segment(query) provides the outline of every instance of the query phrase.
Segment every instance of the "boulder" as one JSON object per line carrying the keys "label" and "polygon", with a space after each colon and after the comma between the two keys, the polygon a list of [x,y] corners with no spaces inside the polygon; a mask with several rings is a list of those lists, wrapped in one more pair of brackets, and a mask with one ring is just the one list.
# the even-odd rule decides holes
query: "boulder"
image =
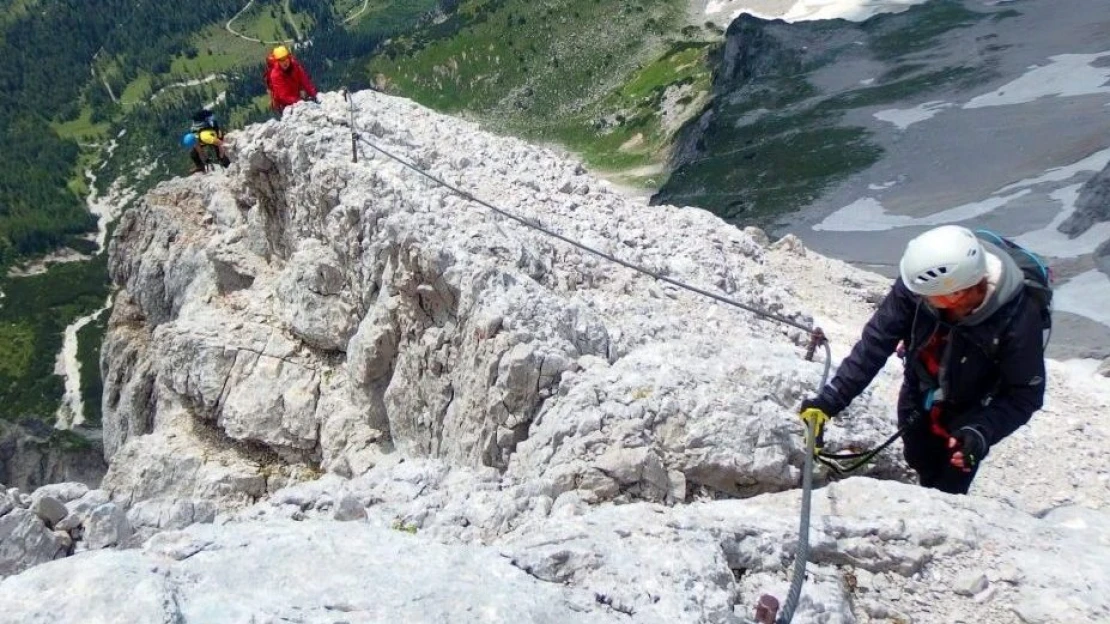
{"label": "boulder", "polygon": [[63,503],[52,497],[43,495],[34,497],[31,509],[46,525],[49,528],[54,528],[56,524],[68,515],[69,511]]}
{"label": "boulder", "polygon": [[132,530],[125,511],[114,503],[105,503],[94,508],[90,511],[84,522],[83,546],[91,550],[100,549],[123,544],[130,537]]}
{"label": "boulder", "polygon": [[58,536],[47,527],[34,512],[26,509],[18,508],[0,516],[0,578],[18,573],[39,564],[53,560],[65,546]]}

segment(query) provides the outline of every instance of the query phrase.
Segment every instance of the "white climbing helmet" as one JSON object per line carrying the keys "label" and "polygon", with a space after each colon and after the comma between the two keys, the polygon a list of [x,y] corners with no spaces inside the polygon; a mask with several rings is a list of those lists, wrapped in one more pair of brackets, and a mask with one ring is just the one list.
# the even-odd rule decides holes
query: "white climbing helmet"
{"label": "white climbing helmet", "polygon": [[944,225],[923,233],[909,242],[900,263],[900,274],[905,285],[914,293],[924,296],[936,296],[947,295],[979,283],[987,274],[985,252],[976,235],[966,228],[953,225]]}

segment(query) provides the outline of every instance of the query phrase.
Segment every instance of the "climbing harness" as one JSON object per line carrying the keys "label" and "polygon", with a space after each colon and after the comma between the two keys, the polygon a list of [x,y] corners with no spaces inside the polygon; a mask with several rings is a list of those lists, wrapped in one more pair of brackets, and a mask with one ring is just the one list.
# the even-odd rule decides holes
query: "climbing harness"
{"label": "climbing harness", "polygon": [[[622,259],[564,236],[545,227],[537,221],[501,209],[435,176],[359,135],[354,123],[353,98],[343,89],[348,99],[351,119],[352,144],[359,142],[463,198],[487,208],[495,213],[581,250],[671,285],[703,296],[718,302],[744,310],[759,317],[777,322],[806,332],[810,336],[806,351],[806,360],[812,361],[818,347],[824,350],[824,365],[819,388],[826,385],[831,367],[831,351],[827,338],[821,329],[808,327],[792,319],[703,289],[666,276],[642,266]],[[757,614],[758,621],[773,624],[787,624],[791,622],[799,601],[809,554],[809,533],[816,437],[812,424],[806,424],[806,450],[803,471],[803,482],[798,541],[794,561],[790,588],[781,616],[777,616],[778,602],[774,597],[766,595],[761,598]]]}

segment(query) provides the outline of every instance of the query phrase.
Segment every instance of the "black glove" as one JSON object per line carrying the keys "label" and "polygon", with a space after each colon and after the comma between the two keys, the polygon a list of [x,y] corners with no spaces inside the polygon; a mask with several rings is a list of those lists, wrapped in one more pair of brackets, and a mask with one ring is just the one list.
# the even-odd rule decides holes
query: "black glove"
{"label": "black glove", "polygon": [[318,104],[320,103],[317,96],[311,96],[308,100],[312,102]]}
{"label": "black glove", "polygon": [[817,409],[821,411],[831,418],[836,416],[838,413],[828,402],[820,396],[809,398],[802,400],[799,412],[803,412],[810,409]]}
{"label": "black glove", "polygon": [[985,458],[989,450],[989,445],[983,433],[974,427],[963,427],[952,434],[956,442],[955,447],[951,449],[954,453],[958,451],[962,453],[965,470],[969,471]]}

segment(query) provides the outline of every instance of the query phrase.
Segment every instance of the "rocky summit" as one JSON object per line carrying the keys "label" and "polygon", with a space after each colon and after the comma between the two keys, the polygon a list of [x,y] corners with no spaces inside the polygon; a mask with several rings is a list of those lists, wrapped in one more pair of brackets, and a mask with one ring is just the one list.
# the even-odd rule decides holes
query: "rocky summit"
{"label": "rocky summit", "polygon": [[[826,331],[836,360],[844,356],[890,281],[814,254],[790,236],[772,244],[759,229],[736,230],[708,212],[632,200],[563,156],[369,90],[296,106],[285,117],[231,134],[234,165],[227,171],[164,183],[122,218],[111,245],[110,269],[117,291],[102,356],[104,443],[110,466],[99,490],[63,484],[29,494],[12,489],[0,498],[0,613],[14,622],[749,622],[760,594],[785,596],[796,546],[804,449],[795,407],[821,380],[823,363],[805,360],[808,333],[716,302],[567,244],[446,188],[448,184],[535,225],[665,276]],[[993,450],[970,497],[952,497],[912,485],[895,446],[859,477],[830,482],[822,472],[814,499],[811,560],[795,623],[914,622],[1001,624],[1110,621],[1110,471],[1107,379],[1078,365],[1051,362],[1048,403],[1031,424]],[[901,364],[896,360],[827,434],[832,450],[870,448],[890,435]]]}

